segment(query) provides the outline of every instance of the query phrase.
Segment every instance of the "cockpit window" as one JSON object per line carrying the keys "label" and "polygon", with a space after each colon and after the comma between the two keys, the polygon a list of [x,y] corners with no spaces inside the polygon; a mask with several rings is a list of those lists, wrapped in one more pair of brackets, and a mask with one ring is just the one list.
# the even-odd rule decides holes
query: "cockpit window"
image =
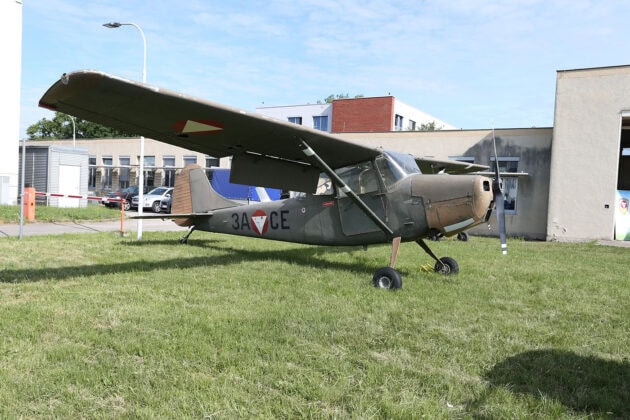
{"label": "cockpit window", "polygon": [[[359,164],[341,168],[335,171],[337,174],[349,188],[357,194],[364,194],[379,191],[378,174],[373,165],[372,162],[363,162]],[[341,196],[345,195],[341,190],[340,192]]]}
{"label": "cockpit window", "polygon": [[421,173],[414,158],[412,155],[389,151],[376,158],[376,165],[383,179],[385,186],[388,188],[395,183],[409,175]]}
{"label": "cockpit window", "polygon": [[327,174],[322,172],[320,175],[315,195],[332,195],[334,191],[332,182]]}

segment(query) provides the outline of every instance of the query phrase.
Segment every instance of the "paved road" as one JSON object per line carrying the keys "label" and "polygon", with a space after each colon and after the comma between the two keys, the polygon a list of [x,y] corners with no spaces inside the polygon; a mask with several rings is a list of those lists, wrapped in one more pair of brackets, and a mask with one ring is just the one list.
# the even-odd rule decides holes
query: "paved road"
{"label": "paved road", "polygon": [[[46,223],[41,222],[27,223],[24,226],[24,236],[60,234],[67,233],[85,233],[108,232],[120,232],[121,228],[120,221],[97,222],[68,222]],[[143,232],[154,231],[186,231],[187,227],[180,227],[170,220],[152,219],[147,219],[143,221]],[[0,237],[19,237],[19,224],[0,224]],[[630,241],[599,240],[597,243],[601,245],[623,247],[630,248]],[[124,223],[124,232],[137,232],[137,221],[126,219]]]}
{"label": "paved road", "polygon": [[[120,220],[116,221],[96,222],[64,222],[44,223],[36,222],[24,224],[23,231],[24,236],[39,235],[47,235],[69,233],[121,232],[121,225]],[[187,228],[178,226],[172,220],[148,219],[143,221],[143,232],[152,231],[186,231]],[[19,224],[0,224],[0,237],[4,237],[13,236],[18,237],[20,228]],[[124,232],[137,232],[137,220],[124,220]]]}

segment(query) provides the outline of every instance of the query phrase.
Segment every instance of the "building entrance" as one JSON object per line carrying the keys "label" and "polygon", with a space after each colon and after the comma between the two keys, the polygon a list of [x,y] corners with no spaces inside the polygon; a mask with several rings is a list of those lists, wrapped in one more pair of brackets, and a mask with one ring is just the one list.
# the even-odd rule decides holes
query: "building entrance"
{"label": "building entrance", "polygon": [[617,189],[615,203],[615,240],[630,240],[630,117],[623,116],[622,121],[618,170]]}

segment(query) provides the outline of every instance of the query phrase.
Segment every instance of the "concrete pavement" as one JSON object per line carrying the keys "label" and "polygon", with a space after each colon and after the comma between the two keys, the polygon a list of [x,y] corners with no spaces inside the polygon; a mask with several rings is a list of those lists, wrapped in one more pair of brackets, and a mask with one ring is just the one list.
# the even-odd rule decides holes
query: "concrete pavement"
{"label": "concrete pavement", "polygon": [[[25,223],[23,229],[23,236],[44,235],[49,235],[69,233],[86,233],[109,232],[121,232],[121,226],[120,219],[115,221],[93,222],[94,221],[60,222],[55,222],[47,223],[41,222]],[[151,219],[147,219],[143,221],[143,232],[156,231],[186,231],[187,227],[180,227],[171,220]],[[0,237],[18,237],[20,229],[19,224],[0,224]],[[124,232],[137,232],[137,220],[124,219]]]}
{"label": "concrete pavement", "polygon": [[[121,228],[120,220],[100,222],[80,221],[74,222],[70,221],[66,222],[55,222],[49,223],[41,222],[25,223],[23,232],[24,236],[43,235],[49,235],[71,233],[120,232]],[[143,222],[143,232],[158,231],[180,231],[185,232],[187,228],[176,225],[172,220],[150,219],[145,219]],[[5,237],[19,237],[19,224],[0,224],[0,238]],[[630,241],[599,240],[596,242],[600,245],[622,247],[630,248]],[[132,232],[137,232],[137,220],[125,219],[123,228],[125,233]]]}

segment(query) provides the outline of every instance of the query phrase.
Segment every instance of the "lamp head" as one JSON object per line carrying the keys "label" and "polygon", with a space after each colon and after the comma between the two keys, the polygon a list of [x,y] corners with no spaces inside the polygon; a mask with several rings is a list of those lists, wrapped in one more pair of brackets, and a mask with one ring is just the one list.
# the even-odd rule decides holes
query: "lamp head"
{"label": "lamp head", "polygon": [[104,27],[109,28],[117,28],[121,26],[121,23],[117,22],[111,22],[103,24]]}

